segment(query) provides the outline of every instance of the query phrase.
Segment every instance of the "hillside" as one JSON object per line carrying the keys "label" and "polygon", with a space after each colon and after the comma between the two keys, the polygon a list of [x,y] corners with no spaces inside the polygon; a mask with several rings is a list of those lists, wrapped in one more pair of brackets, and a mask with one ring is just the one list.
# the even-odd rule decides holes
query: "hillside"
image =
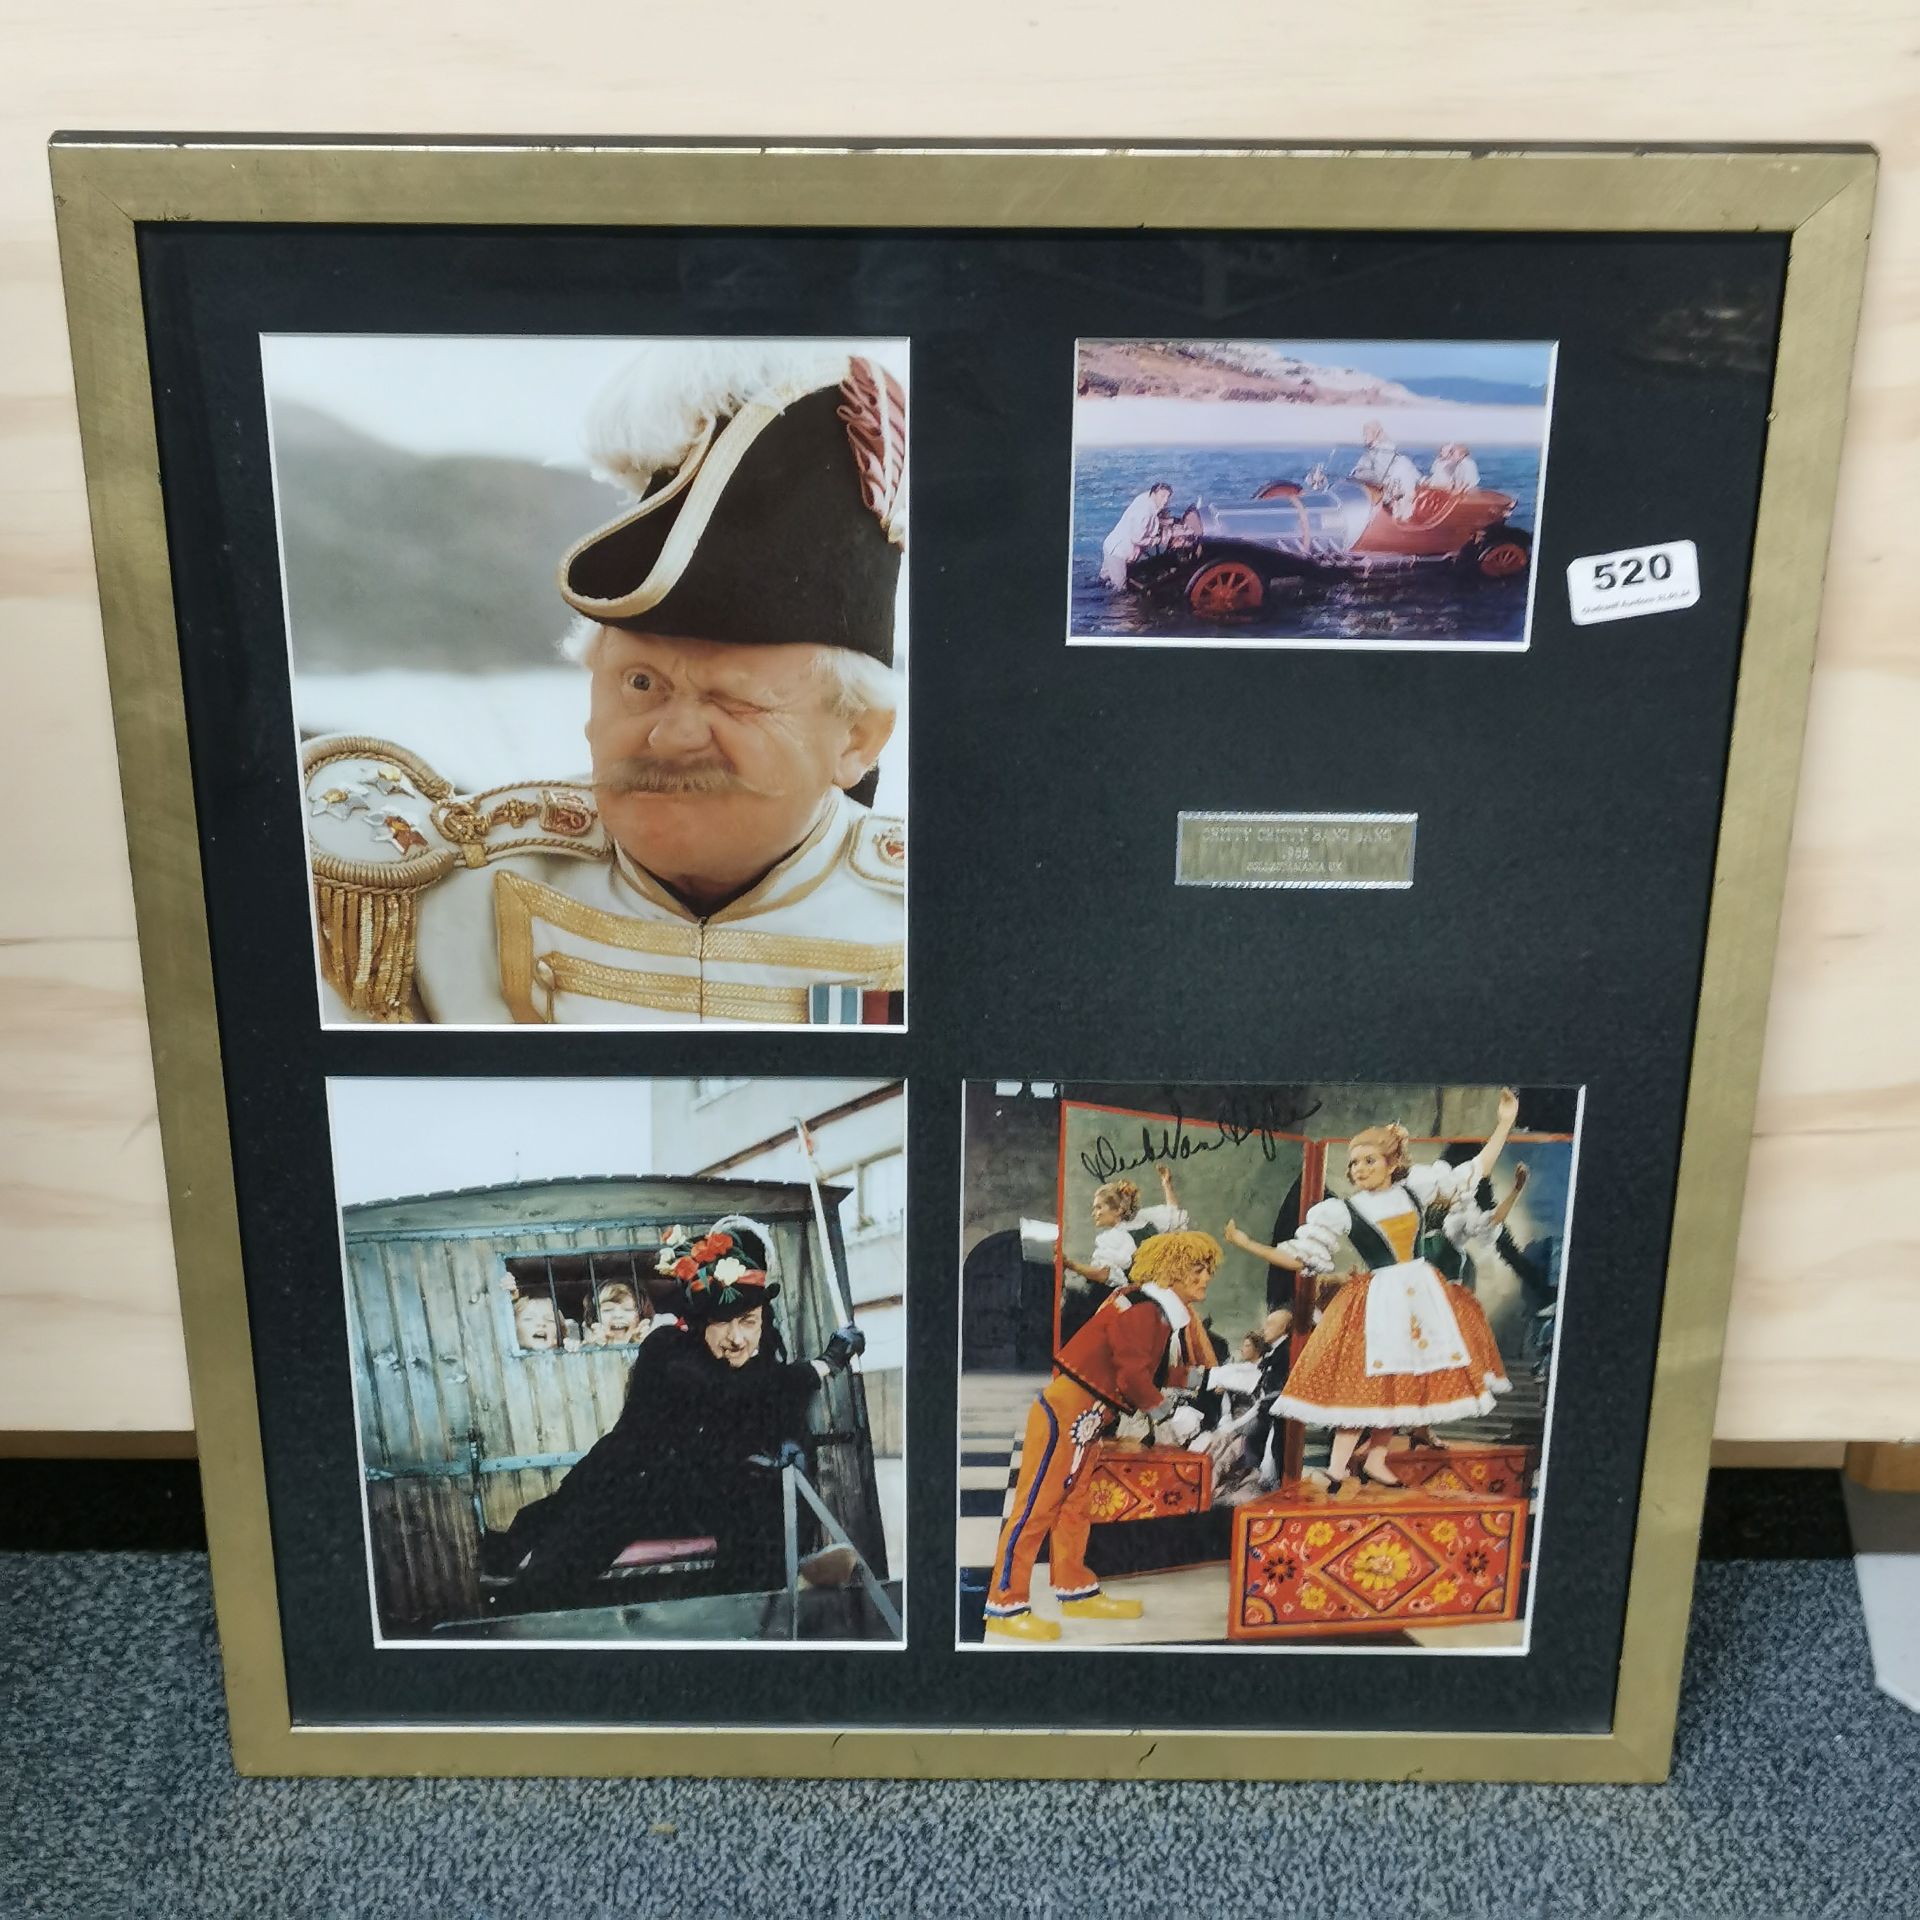
{"label": "hillside", "polygon": [[573,542],[620,511],[623,496],[581,472],[552,469],[521,460],[473,456],[423,457],[361,434],[329,415],[296,405],[280,405],[274,415],[276,467],[294,658],[300,671],[363,671],[376,668],[509,669],[549,664],[570,616],[555,583],[556,562]]}
{"label": "hillside", "polygon": [[1080,344],[1077,391],[1082,398],[1161,398],[1187,401],[1274,402],[1310,405],[1418,406],[1429,397],[1363,369],[1315,365],[1256,343],[1214,342],[1098,341]]}
{"label": "hillside", "polygon": [[1544,406],[1546,399],[1546,385],[1531,385],[1517,381],[1501,381],[1465,376],[1435,376],[1423,378],[1421,384],[1425,398],[1485,406]]}

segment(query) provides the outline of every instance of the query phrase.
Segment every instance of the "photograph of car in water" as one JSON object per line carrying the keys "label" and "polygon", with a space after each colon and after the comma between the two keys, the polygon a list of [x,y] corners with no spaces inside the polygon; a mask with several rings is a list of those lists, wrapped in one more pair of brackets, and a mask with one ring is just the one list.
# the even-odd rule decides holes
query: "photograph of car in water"
{"label": "photograph of car in water", "polygon": [[1528,646],[1555,359],[1553,342],[1083,340],[1077,344],[1069,643],[1519,651]]}

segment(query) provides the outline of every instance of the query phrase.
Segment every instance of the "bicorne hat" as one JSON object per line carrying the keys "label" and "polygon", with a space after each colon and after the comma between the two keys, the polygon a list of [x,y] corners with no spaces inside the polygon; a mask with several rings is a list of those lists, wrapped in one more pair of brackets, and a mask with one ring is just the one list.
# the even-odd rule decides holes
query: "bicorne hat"
{"label": "bicorne hat", "polygon": [[803,342],[658,341],[601,396],[589,432],[595,469],[637,494],[637,504],[578,543],[559,563],[560,592],[572,609],[597,624],[735,644],[813,643],[851,649],[892,664],[895,595],[906,531],[906,398],[900,383],[876,361]]}
{"label": "bicorne hat", "polygon": [[735,1233],[717,1227],[695,1236],[678,1226],[663,1229],[655,1270],[679,1282],[685,1304],[684,1317],[692,1327],[739,1318],[777,1297],[781,1289],[754,1260],[753,1250]]}

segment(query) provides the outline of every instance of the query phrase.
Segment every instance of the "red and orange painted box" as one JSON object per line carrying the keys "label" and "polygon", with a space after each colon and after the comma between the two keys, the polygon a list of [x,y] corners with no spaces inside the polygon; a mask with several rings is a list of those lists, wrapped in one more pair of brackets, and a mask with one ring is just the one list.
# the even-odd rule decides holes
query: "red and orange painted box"
{"label": "red and orange painted box", "polygon": [[1530,1493],[1536,1454],[1528,1447],[1463,1446],[1439,1449],[1419,1448],[1388,1454],[1386,1463],[1392,1475],[1408,1488],[1470,1499],[1524,1497]]}
{"label": "red and orange painted box", "polygon": [[1091,1470],[1089,1517],[1097,1524],[1143,1520],[1206,1512],[1213,1501],[1213,1462],[1209,1456],[1175,1448],[1145,1446],[1134,1442],[1107,1440],[1097,1446]]}
{"label": "red and orange painted box", "polygon": [[1363,1634],[1512,1621],[1518,1614],[1527,1514],[1525,1497],[1479,1497],[1377,1488],[1336,1500],[1315,1488],[1296,1485],[1234,1510],[1228,1638],[1240,1642]]}

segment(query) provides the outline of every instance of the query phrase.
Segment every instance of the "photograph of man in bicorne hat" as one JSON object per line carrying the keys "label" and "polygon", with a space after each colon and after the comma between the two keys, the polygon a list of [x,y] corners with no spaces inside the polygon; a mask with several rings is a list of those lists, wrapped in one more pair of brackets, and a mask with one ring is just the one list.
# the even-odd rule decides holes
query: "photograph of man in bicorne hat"
{"label": "photograph of man in bicorne hat", "polygon": [[562,649],[581,671],[588,767],[578,774],[461,792],[402,744],[364,735],[323,735],[302,750],[324,996],[329,1020],[494,1024],[901,1024],[904,1019],[905,822],[870,810],[877,764],[902,715],[894,632],[906,527],[907,401],[901,379],[877,357],[825,341],[680,340],[649,343],[601,397],[588,426],[593,468],[633,496],[623,513],[583,536],[558,562],[558,595],[575,618]]}

